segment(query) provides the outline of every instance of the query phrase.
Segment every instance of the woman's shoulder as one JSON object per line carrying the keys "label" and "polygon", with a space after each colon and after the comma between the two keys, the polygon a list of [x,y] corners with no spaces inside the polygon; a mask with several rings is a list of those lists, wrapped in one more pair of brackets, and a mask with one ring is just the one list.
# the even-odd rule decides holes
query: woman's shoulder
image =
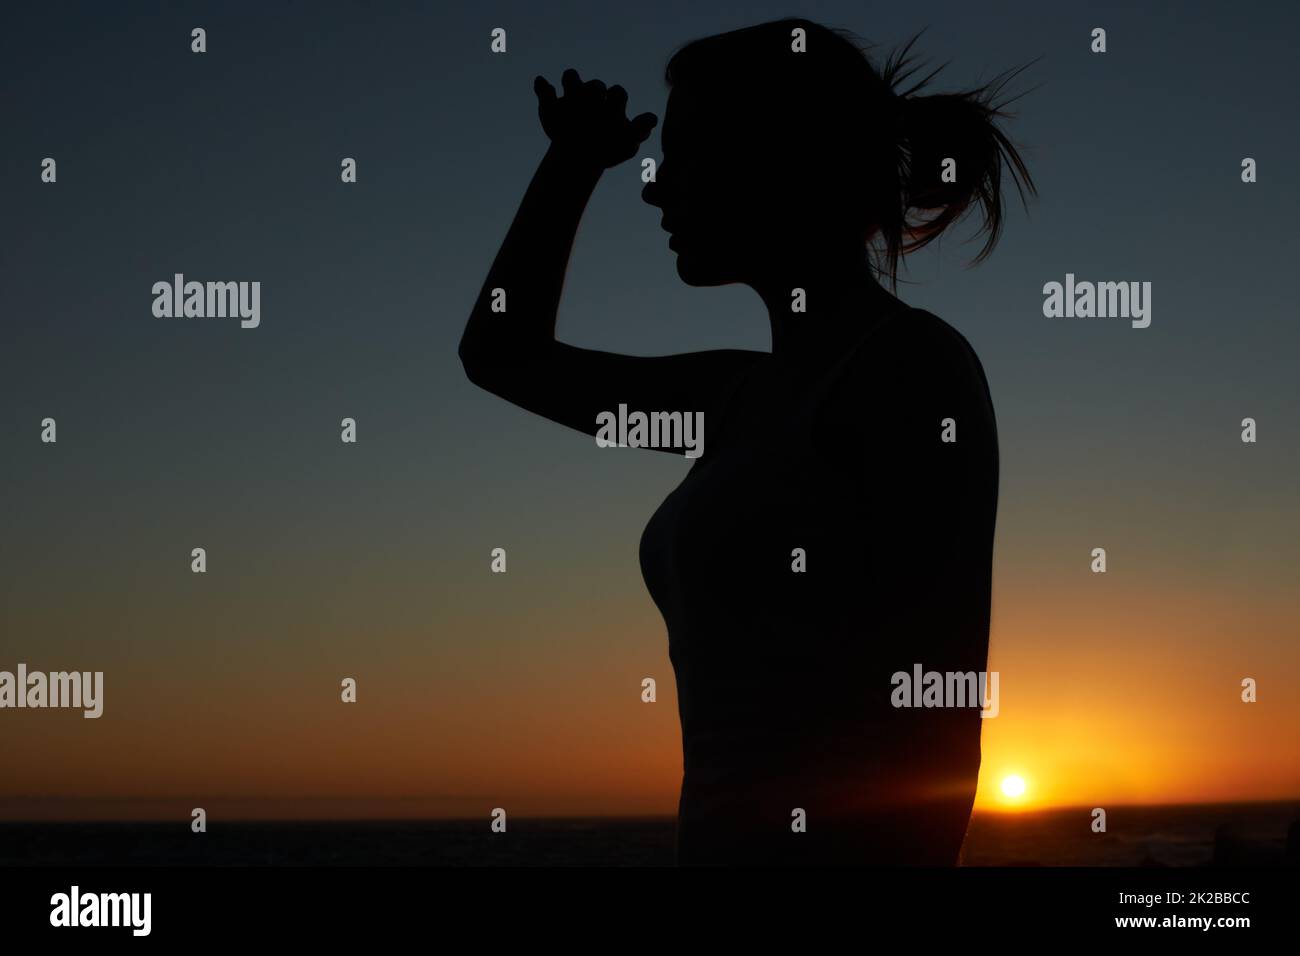
{"label": "woman's shoulder", "polygon": [[865,419],[878,434],[926,441],[947,418],[967,423],[963,430],[977,445],[984,436],[995,442],[996,426],[992,399],[985,372],[971,344],[957,329],[929,311],[908,307],[887,318],[853,350],[832,388],[824,410],[833,429],[857,429]]}
{"label": "woman's shoulder", "polygon": [[[955,474],[996,454],[996,425],[987,380],[972,345],[956,328],[929,311],[908,307],[888,316],[851,351],[823,409],[825,417],[818,435],[858,435],[862,441],[842,442],[828,453],[870,472],[873,456],[889,455],[891,461],[941,462]],[[954,454],[953,435],[962,435]]]}
{"label": "woman's shoulder", "polygon": [[930,356],[938,358],[975,357],[975,352],[967,338],[953,326],[932,312],[914,307],[904,307],[894,314],[880,326],[877,352],[883,345],[905,350],[908,355]]}
{"label": "woman's shoulder", "polygon": [[905,306],[884,319],[849,357],[841,379],[869,388],[877,386],[946,391],[972,389],[987,395],[988,385],[982,365],[972,345],[962,333],[938,316],[926,310]]}

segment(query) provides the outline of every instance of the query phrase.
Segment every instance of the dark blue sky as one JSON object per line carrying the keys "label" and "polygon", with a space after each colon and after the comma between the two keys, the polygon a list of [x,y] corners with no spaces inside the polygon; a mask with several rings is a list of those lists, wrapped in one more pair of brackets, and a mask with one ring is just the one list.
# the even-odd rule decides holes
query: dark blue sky
{"label": "dark blue sky", "polygon": [[[994,618],[1023,594],[1045,588],[1066,596],[1083,552],[1105,542],[1135,589],[1216,590],[1267,603],[1291,592],[1297,555],[1297,241],[1296,6],[1276,3],[930,3],[528,3],[26,4],[0,30],[5,145],[0,154],[0,362],[6,510],[2,660],[59,652],[124,662],[174,651],[187,615],[163,619],[149,609],[176,597],[160,579],[199,542],[241,570],[235,587],[257,620],[382,622],[403,637],[368,652],[405,669],[418,648],[455,652],[471,625],[487,649],[503,638],[486,605],[516,609],[519,626],[543,613],[548,634],[606,607],[631,672],[665,668],[660,625],[640,581],[635,544],[646,519],[688,466],[667,456],[599,451],[592,441],[492,398],[466,382],[454,352],[464,320],[544,146],[530,82],[570,67],[628,88],[632,111],[663,111],[665,60],[688,39],[791,14],[850,29],[888,49],[927,27],[918,49],[935,63],[952,61],[935,88],[964,88],[1035,58],[1012,126],[1042,194],[1028,214],[1013,208],[1002,244],[984,266],[963,267],[976,247],[949,240],[911,260],[901,297],[946,319],[969,338],[986,365],[1001,430],[1003,473]],[[759,298],[745,288],[691,289],[678,282],[656,211],[642,203],[636,162],[606,173],[581,227],[561,309],[560,336],[577,344],[644,354],[769,344]],[[150,287],[178,271],[197,279],[262,281],[262,324],[153,318]],[[1081,279],[1153,282],[1153,324],[1044,318],[1041,287],[1070,271]],[[309,633],[276,648],[234,624],[217,645],[196,645],[203,659],[243,648],[274,662],[321,652],[332,675],[355,649],[340,629],[323,652]],[[482,570],[494,546],[512,547],[511,599],[492,594]],[[36,440],[45,415],[59,420],[57,450]],[[56,624],[41,614],[48,601],[82,609]],[[337,441],[342,416],[358,419],[358,446]],[[533,668],[561,667],[550,652],[519,649]],[[339,183],[341,157],[359,160],[359,184]],[[1239,420],[1259,420],[1260,444],[1242,446]],[[508,54],[488,52],[492,27],[508,30]],[[189,52],[191,27],[208,29],[208,53]],[[1258,159],[1259,183],[1240,183],[1242,157]],[[588,634],[564,652],[579,661],[601,638]],[[58,184],[38,181],[44,156],[58,159]],[[1089,32],[1106,28],[1110,52],[1091,54]]]}

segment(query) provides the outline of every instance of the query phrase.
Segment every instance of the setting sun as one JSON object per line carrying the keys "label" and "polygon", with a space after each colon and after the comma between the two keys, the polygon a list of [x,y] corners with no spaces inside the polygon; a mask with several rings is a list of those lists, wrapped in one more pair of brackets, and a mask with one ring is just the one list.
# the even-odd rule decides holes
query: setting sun
{"label": "setting sun", "polygon": [[1017,775],[1009,775],[1002,780],[1001,785],[1001,789],[1004,795],[1011,798],[1019,798],[1025,793],[1026,787],[1024,779]]}

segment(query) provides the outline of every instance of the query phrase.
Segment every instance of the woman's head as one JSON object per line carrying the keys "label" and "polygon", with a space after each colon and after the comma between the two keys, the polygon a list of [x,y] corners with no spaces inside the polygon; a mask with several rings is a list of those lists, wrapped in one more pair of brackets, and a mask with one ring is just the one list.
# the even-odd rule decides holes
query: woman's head
{"label": "woman's head", "polygon": [[[925,245],[971,209],[980,209],[986,242],[976,261],[991,252],[1002,225],[1002,172],[1006,167],[1022,197],[1034,188],[1019,154],[996,126],[1003,104],[996,101],[1011,73],[969,93],[920,95],[933,73],[901,89],[917,73],[908,44],[878,69],[848,34],[804,20],[790,18],[694,41],[673,55],[665,72],[670,94],[662,130],[663,162],[643,193],[646,201],[661,208],[682,279],[695,286],[751,281],[775,264],[861,256],[870,246],[878,273],[894,280],[899,256]],[[795,30],[803,30],[803,52],[796,52]]]}

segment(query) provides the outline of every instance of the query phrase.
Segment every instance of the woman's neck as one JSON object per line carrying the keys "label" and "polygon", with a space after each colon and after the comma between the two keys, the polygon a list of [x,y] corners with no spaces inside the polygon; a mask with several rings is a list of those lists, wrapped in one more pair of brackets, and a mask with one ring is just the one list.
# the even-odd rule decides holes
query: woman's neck
{"label": "woman's neck", "polygon": [[792,267],[788,261],[778,270],[774,269],[749,284],[760,296],[768,309],[772,335],[772,354],[780,356],[838,347],[904,306],[878,283],[865,259],[858,256],[836,260],[819,256]]}

